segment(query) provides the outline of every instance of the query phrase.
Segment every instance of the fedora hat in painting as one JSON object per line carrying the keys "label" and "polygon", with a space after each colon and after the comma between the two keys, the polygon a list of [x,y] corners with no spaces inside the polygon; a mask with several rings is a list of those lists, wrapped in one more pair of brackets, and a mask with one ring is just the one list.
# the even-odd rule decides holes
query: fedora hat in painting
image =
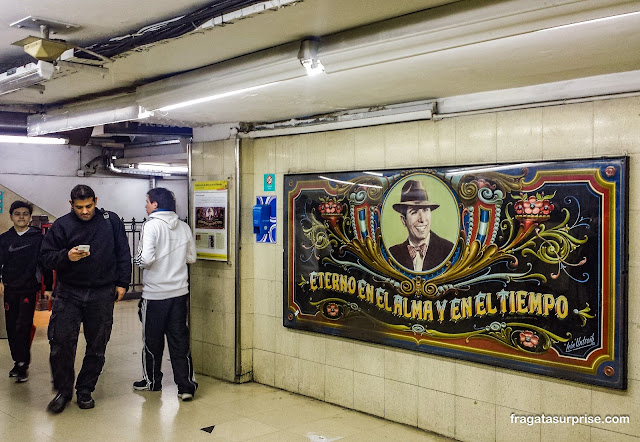
{"label": "fedora hat in painting", "polygon": [[401,192],[401,199],[400,203],[393,204],[393,209],[400,213],[404,213],[407,207],[427,207],[434,211],[440,205],[429,201],[426,189],[421,181],[413,180],[407,180],[403,186]]}

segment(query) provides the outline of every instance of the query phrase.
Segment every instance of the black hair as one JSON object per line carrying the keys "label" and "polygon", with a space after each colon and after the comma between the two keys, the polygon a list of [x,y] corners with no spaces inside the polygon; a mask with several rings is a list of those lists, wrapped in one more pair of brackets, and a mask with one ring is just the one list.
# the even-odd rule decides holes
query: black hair
{"label": "black hair", "polygon": [[13,212],[17,209],[22,208],[26,208],[29,210],[30,216],[33,212],[33,204],[31,204],[27,202],[19,200],[17,200],[12,203],[9,210],[10,215],[13,215]]}
{"label": "black hair", "polygon": [[165,188],[155,188],[148,191],[147,194],[150,202],[152,203],[156,202],[158,205],[158,209],[168,210],[176,212],[176,203],[174,193]]}
{"label": "black hair", "polygon": [[83,200],[91,198],[95,200],[95,194],[92,188],[86,185],[80,184],[74,187],[71,191],[70,197],[72,201]]}

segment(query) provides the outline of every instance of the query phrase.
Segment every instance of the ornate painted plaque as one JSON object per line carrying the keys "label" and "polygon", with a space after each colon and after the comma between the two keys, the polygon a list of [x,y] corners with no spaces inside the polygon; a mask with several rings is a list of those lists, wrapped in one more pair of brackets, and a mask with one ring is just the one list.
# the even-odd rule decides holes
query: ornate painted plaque
{"label": "ornate painted plaque", "polygon": [[285,243],[284,326],[291,327],[621,389],[626,389],[627,158],[609,158],[594,160],[560,161],[490,166],[285,175]]}

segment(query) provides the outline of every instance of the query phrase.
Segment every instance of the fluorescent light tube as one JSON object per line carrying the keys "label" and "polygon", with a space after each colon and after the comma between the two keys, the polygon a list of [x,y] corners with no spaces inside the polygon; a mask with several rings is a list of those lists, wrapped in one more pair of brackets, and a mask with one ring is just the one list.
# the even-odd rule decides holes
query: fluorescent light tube
{"label": "fluorescent light tube", "polygon": [[69,140],[65,138],[41,137],[16,136],[8,135],[0,135],[0,142],[5,143],[35,144],[55,144],[60,145],[69,143]]}
{"label": "fluorescent light tube", "polygon": [[218,94],[211,95],[174,104],[162,107],[156,111],[164,112],[181,108],[210,101],[244,93],[259,89],[279,83],[281,81],[278,81],[265,84],[231,91]]}
{"label": "fluorescent light tube", "polygon": [[136,166],[139,170],[152,172],[175,173],[188,173],[188,166],[173,166],[168,164],[160,163],[140,163]]}
{"label": "fluorescent light tube", "polygon": [[357,183],[336,179],[330,178],[325,176],[319,175],[318,177],[325,180],[342,184],[351,185],[356,185],[360,187],[371,188],[382,189],[382,186]]}

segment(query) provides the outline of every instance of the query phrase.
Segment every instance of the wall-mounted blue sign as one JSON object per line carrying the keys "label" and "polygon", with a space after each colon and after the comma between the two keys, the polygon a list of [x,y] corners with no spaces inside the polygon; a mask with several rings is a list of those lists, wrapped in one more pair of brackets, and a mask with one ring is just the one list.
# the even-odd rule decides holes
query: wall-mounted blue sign
{"label": "wall-mounted blue sign", "polygon": [[253,208],[253,227],[257,242],[270,243],[276,243],[276,197],[272,196],[258,196],[256,199],[256,204]]}

